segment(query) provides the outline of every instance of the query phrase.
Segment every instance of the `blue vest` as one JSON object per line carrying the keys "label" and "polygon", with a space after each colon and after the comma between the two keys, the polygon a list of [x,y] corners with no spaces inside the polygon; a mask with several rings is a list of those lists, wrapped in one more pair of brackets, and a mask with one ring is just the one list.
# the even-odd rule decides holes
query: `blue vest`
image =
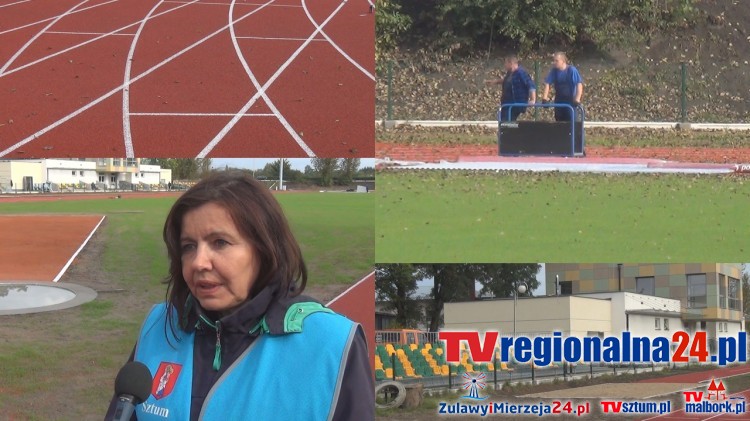
{"label": "blue vest", "polygon": [[[265,329],[226,371],[211,389],[203,405],[199,420],[220,421],[252,419],[263,420],[329,420],[333,417],[348,353],[358,325],[343,316],[330,312],[306,312],[305,302],[290,308],[285,317],[285,334],[272,335]],[[175,420],[182,421],[190,419],[194,333],[187,333],[176,327],[179,337],[179,342],[168,326],[166,317],[167,305],[163,303],[153,308],[142,326],[134,358],[147,366],[154,377],[151,396],[136,408],[137,420]]]}

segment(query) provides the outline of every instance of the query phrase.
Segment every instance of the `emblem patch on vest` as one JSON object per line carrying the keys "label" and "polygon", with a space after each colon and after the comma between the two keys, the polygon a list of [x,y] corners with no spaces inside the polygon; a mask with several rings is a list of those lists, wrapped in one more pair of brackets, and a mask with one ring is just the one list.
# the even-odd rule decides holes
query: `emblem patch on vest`
{"label": "emblem patch on vest", "polygon": [[157,400],[168,396],[172,391],[176,382],[182,367],[181,365],[169,362],[161,362],[153,380],[152,389],[152,394]]}

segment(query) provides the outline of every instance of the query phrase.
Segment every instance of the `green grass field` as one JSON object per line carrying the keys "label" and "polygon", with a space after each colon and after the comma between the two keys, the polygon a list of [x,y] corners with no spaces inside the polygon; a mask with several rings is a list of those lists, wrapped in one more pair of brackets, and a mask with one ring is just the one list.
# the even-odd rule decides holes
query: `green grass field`
{"label": "green grass field", "polygon": [[[161,282],[167,271],[166,252],[161,239],[161,228],[174,198],[135,199],[126,197],[121,200],[95,200],[0,204],[0,213],[99,213],[107,215],[107,220],[61,280],[93,287],[99,291],[97,299],[79,307],[62,311],[14,316],[0,316],[0,419],[39,420],[57,419],[68,420],[102,419],[112,394],[115,375],[130,353],[145,314],[152,305],[164,299],[166,288]],[[346,194],[295,193],[276,196],[284,208],[303,251],[310,273],[309,286],[349,284],[370,272],[373,264],[373,219],[374,195]]]}
{"label": "green grass field", "polygon": [[380,263],[397,262],[614,262],[652,262],[745,261],[750,248],[746,239],[750,226],[746,211],[750,205],[750,179],[735,176],[655,175],[612,175],[556,173],[442,171],[398,171],[382,171],[378,175],[376,222],[376,261]]}

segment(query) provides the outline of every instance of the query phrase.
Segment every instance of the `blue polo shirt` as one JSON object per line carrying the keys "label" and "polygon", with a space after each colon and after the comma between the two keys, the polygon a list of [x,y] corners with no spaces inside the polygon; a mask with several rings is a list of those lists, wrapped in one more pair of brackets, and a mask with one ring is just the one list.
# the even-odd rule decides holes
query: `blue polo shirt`
{"label": "blue polo shirt", "polygon": [[568,65],[565,70],[560,70],[556,68],[552,68],[545,79],[545,83],[555,86],[555,102],[560,103],[571,103],[575,97],[576,87],[578,83],[584,83],[577,69],[573,65]]}

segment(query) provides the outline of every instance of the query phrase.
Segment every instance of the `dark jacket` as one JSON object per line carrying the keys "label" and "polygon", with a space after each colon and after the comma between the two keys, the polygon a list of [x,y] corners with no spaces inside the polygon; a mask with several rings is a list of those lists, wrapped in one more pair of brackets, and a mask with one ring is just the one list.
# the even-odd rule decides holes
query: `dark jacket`
{"label": "dark jacket", "polygon": [[[501,100],[501,105],[512,103],[528,103],[531,90],[536,90],[536,85],[530,75],[520,64],[515,71],[506,73],[503,80],[503,90]],[[507,85],[511,90],[506,89]]]}
{"label": "dark jacket", "polygon": [[[191,411],[191,420],[197,420],[203,403],[211,388],[226,370],[258,336],[259,331],[255,328],[264,316],[271,332],[283,330],[284,318],[287,308],[296,302],[316,301],[309,297],[301,296],[276,300],[274,296],[275,287],[268,287],[231,314],[221,318],[211,312],[205,312],[196,302],[189,311],[185,326],[186,330],[195,329],[195,338]],[[361,327],[352,344],[346,363],[338,400],[333,419],[337,421],[352,420],[374,420],[374,386],[365,336]],[[221,320],[221,365],[218,371],[213,368],[216,347],[216,331],[212,326],[202,320],[201,315],[212,321]],[[117,397],[113,396],[105,420],[112,420],[117,404]],[[300,373],[299,381],[304,381],[304,373]],[[130,356],[129,361],[133,360],[134,350]],[[137,420],[134,414],[131,420]],[[252,330],[256,333],[248,334]]]}

